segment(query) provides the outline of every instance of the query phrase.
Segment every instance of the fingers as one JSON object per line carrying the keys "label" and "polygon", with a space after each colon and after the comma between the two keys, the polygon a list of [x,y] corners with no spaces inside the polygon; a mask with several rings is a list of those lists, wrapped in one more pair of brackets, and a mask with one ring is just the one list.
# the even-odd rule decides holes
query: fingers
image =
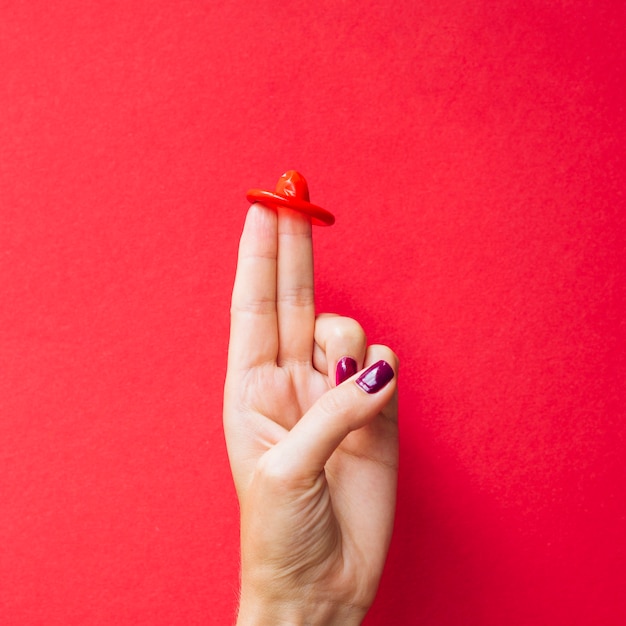
{"label": "fingers", "polygon": [[327,376],[336,386],[351,376],[363,367],[367,345],[365,332],[358,322],[350,318],[329,314],[321,314],[316,319],[314,336],[315,344],[313,364],[316,369]]}
{"label": "fingers", "polygon": [[277,223],[276,213],[260,204],[253,204],[248,211],[240,242],[237,269],[232,297],[231,314],[231,330],[229,348],[229,366],[244,369],[275,360],[278,353],[278,333],[276,303],[277,291],[276,286],[278,246]]}
{"label": "fingers", "polygon": [[311,223],[308,217],[287,209],[278,208],[278,217],[277,311],[279,336],[278,364],[282,365],[289,362],[312,362],[313,338],[315,320],[313,262],[312,234]]}
{"label": "fingers", "polygon": [[245,369],[272,361],[278,361],[279,365],[291,362],[311,362],[315,321],[313,263],[311,222],[308,217],[287,209],[274,210],[257,203],[250,207],[240,242],[239,255],[231,308],[231,338],[229,346],[229,366]]}
{"label": "fingers", "polygon": [[293,481],[315,479],[323,469],[329,458],[349,433],[370,423],[393,400],[396,387],[397,356],[386,346],[371,346],[368,351],[365,370],[359,372],[348,380],[323,395],[276,446],[266,454],[265,463],[270,463],[276,471]]}

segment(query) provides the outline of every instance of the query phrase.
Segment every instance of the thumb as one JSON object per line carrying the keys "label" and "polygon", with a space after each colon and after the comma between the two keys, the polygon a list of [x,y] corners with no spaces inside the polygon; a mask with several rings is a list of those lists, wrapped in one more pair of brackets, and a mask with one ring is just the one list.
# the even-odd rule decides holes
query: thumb
{"label": "thumb", "polygon": [[391,350],[382,346],[370,347],[380,349],[369,352],[385,351],[386,360],[380,359],[341,384],[325,393],[307,412],[281,441],[271,451],[276,470],[280,467],[280,474],[293,480],[316,478],[322,472],[326,463],[335,450],[349,433],[362,427],[371,422],[392,399],[396,386],[397,359]]}

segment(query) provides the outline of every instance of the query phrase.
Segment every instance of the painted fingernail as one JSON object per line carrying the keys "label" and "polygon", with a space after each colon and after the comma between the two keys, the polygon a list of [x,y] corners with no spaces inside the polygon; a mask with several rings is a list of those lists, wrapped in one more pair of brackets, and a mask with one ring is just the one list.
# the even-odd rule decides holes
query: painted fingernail
{"label": "painted fingernail", "polygon": [[338,362],[336,368],[336,385],[340,384],[352,376],[358,371],[357,367],[357,363],[355,359],[346,356],[341,358]]}
{"label": "painted fingernail", "polygon": [[394,378],[394,370],[386,361],[380,360],[368,368],[355,382],[360,387],[369,394],[373,394],[379,391],[387,385]]}

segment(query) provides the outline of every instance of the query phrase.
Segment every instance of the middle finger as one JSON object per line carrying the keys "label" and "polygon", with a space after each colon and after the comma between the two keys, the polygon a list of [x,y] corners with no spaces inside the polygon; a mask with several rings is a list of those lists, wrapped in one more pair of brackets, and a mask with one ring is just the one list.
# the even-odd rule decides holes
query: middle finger
{"label": "middle finger", "polygon": [[311,221],[308,217],[289,209],[280,207],[278,211],[278,249],[277,272],[277,307],[279,338],[278,364],[283,365],[291,362],[300,363],[310,363],[312,359],[315,318],[312,235]]}

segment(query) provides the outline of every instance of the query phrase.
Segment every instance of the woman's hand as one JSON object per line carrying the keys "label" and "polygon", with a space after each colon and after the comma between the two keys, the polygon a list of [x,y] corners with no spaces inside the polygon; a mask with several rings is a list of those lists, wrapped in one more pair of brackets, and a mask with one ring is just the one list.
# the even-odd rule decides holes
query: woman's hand
{"label": "woman's hand", "polygon": [[231,312],[231,332],[224,404],[224,425],[230,461],[241,510],[241,594],[238,624],[342,624],[360,624],[374,598],[390,542],[394,515],[398,456],[397,446],[396,357],[388,347],[368,344],[361,326],[351,319],[330,315],[315,316],[311,226],[308,218],[287,209],[272,210],[256,203],[250,207],[241,239]]}

